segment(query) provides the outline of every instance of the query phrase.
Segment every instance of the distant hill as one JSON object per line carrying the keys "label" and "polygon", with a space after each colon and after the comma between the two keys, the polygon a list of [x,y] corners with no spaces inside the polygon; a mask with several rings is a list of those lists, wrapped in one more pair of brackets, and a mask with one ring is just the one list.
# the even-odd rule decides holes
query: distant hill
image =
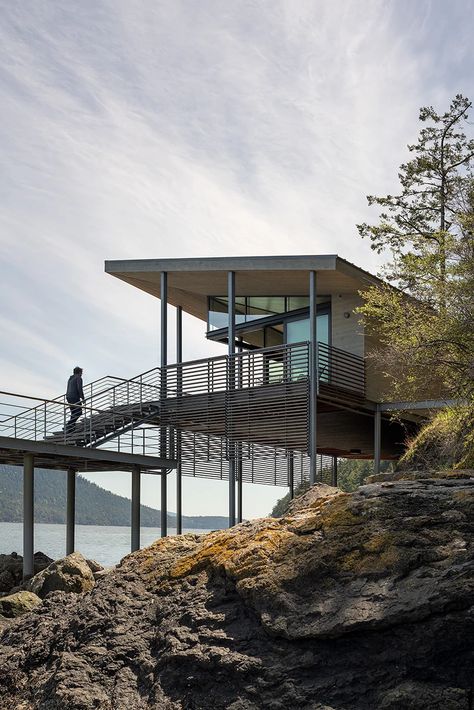
{"label": "distant hill", "polygon": [[[130,499],[111,493],[77,474],[76,487],[76,524],[97,525],[130,526]],[[66,505],[66,473],[61,471],[35,469],[35,521],[41,523],[65,523]],[[21,522],[23,505],[22,500],[22,469],[18,467],[0,465],[0,522]],[[227,518],[220,516],[183,516],[183,528],[210,529],[219,529],[227,526]],[[160,527],[160,511],[147,506],[141,505],[141,525],[145,527]],[[174,528],[176,521],[176,513],[168,513],[168,525]]]}

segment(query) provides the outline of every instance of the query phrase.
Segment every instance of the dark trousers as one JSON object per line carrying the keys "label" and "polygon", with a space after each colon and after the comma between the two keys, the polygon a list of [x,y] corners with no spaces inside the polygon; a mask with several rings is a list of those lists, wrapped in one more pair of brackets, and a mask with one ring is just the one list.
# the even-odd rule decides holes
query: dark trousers
{"label": "dark trousers", "polygon": [[82,414],[82,408],[80,402],[74,404],[70,403],[70,407],[71,417],[67,424],[66,430],[69,431],[74,428],[77,421]]}

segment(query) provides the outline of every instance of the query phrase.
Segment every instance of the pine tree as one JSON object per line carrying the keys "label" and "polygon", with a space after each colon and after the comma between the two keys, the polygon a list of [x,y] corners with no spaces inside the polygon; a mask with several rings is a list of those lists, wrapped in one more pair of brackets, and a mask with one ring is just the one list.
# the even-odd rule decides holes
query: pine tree
{"label": "pine tree", "polygon": [[391,287],[372,287],[363,294],[364,302],[361,312],[365,318],[367,330],[376,338],[380,346],[375,355],[376,365],[387,377],[387,397],[402,399],[416,399],[428,390],[438,389],[439,394],[463,398],[474,397],[473,381],[474,367],[474,178],[472,170],[474,159],[474,140],[467,137],[464,133],[471,101],[457,94],[446,113],[438,114],[431,106],[420,109],[420,120],[423,124],[417,143],[407,146],[414,157],[399,168],[400,194],[381,197],[368,196],[368,203],[382,208],[378,224],[358,224],[359,235],[370,238],[372,248],[379,253],[388,250],[392,258],[381,273],[391,285],[399,287],[405,294]]}

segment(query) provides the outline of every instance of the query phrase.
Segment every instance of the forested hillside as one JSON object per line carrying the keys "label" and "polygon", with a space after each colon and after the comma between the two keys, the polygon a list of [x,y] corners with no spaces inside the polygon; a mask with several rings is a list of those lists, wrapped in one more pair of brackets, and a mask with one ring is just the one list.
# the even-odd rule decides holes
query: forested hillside
{"label": "forested hillside", "polygon": [[[76,520],[77,524],[106,525],[130,525],[130,500],[106,490],[78,475],[76,485]],[[64,523],[66,507],[66,472],[35,469],[35,521],[42,523]],[[0,522],[22,522],[22,468],[10,466],[0,466]],[[183,516],[183,528],[215,529],[225,527],[228,519],[218,516]],[[160,525],[160,511],[141,505],[141,525],[148,527],[156,527]],[[175,514],[171,512],[168,516],[168,525],[172,528],[175,524]]]}

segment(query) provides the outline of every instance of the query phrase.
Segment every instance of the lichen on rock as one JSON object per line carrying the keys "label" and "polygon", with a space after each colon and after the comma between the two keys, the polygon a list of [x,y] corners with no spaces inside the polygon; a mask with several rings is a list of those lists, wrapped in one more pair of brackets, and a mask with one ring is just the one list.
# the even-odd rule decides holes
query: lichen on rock
{"label": "lichen on rock", "polygon": [[47,596],[50,592],[59,591],[81,593],[92,590],[95,582],[91,567],[81,553],[75,552],[67,556],[53,562],[47,567],[33,577],[24,585],[25,589],[34,593],[43,598]]}
{"label": "lichen on rock", "polygon": [[0,703],[17,703],[18,707],[79,710],[100,709],[241,710],[297,708],[347,710],[423,710],[471,710],[474,642],[474,476],[416,478],[372,483],[349,495],[327,486],[316,486],[294,502],[285,518],[262,518],[202,536],[190,534],[162,539],[127,557],[84,595],[49,593],[34,614],[23,617],[4,629],[0,651]]}
{"label": "lichen on rock", "polygon": [[29,612],[41,604],[41,599],[35,594],[29,591],[19,591],[9,595],[0,598],[0,615],[9,618],[17,617]]}

